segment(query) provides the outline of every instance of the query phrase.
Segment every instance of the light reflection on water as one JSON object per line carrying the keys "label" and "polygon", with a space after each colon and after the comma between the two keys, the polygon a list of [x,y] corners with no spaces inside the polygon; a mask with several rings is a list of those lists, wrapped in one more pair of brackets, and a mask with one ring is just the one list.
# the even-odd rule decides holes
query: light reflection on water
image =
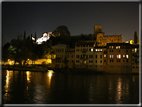
{"label": "light reflection on water", "polygon": [[47,104],[51,103],[58,104],[107,104],[128,104],[139,103],[138,98],[139,96],[138,75],[101,75],[79,74],[73,74],[59,73],[55,73],[51,70],[52,71],[45,72],[15,71],[11,71],[5,70],[7,71],[3,71],[3,102],[6,103],[15,103],[43,104]]}

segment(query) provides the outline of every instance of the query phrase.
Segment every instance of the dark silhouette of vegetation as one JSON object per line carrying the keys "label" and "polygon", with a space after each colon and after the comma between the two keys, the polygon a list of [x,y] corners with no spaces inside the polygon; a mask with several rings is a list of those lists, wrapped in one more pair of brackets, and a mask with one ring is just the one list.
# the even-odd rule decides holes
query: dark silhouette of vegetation
{"label": "dark silhouette of vegetation", "polygon": [[136,31],[135,30],[134,37],[134,44],[137,44],[138,42],[138,35]]}

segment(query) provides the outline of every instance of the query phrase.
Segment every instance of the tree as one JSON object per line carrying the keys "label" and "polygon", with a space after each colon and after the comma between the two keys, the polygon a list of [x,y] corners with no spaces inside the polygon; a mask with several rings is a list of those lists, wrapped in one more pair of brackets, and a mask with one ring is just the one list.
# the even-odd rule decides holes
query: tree
{"label": "tree", "polygon": [[26,38],[26,32],[24,30],[24,41]]}
{"label": "tree", "polygon": [[136,31],[135,30],[134,37],[134,44],[137,44],[138,42],[138,36]]}
{"label": "tree", "polygon": [[63,25],[62,26],[58,26],[53,32],[54,35],[54,32],[56,36],[61,36],[62,35],[66,36],[70,36],[70,33],[67,27]]}
{"label": "tree", "polygon": [[[58,26],[53,32],[54,35],[56,35],[56,40],[54,39],[56,42],[56,43],[60,43],[64,44],[69,45],[70,41],[70,33],[67,27],[63,25],[62,26]],[[54,41],[53,42],[54,44]]]}

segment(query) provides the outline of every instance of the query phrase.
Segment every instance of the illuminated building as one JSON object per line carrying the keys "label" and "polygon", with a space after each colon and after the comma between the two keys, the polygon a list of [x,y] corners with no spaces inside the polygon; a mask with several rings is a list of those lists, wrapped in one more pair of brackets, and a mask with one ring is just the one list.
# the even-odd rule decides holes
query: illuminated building
{"label": "illuminated building", "polygon": [[133,44],[132,47],[132,72],[134,73],[138,73],[139,71],[139,45],[137,44]]}
{"label": "illuminated building", "polygon": [[107,67],[106,72],[115,73],[131,73],[132,71],[132,65],[131,67],[132,57],[131,59],[132,54],[131,49],[132,51],[132,46],[128,43],[108,43],[107,46]]}
{"label": "illuminated building", "polygon": [[96,39],[96,46],[106,46],[107,43],[121,43],[122,41],[122,35],[104,35],[104,32],[102,32],[102,26],[100,25],[95,25],[94,30],[94,35]]}
{"label": "illuminated building", "polygon": [[94,42],[79,42],[75,44],[75,67],[78,68],[92,68],[93,66],[93,58],[94,46]]}

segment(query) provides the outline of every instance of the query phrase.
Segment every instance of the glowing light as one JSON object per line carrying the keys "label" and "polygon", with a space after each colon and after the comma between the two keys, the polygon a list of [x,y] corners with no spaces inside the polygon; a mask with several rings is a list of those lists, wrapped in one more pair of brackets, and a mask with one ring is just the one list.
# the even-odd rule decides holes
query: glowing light
{"label": "glowing light", "polygon": [[125,55],[123,55],[123,58],[125,58]]}
{"label": "glowing light", "polygon": [[126,55],[126,58],[128,58],[128,55]]}
{"label": "glowing light", "polygon": [[104,54],[104,57],[106,57],[106,54]]}
{"label": "glowing light", "polygon": [[135,52],[137,52],[137,48],[135,48]]}
{"label": "glowing light", "polygon": [[27,76],[27,81],[30,82],[30,72],[28,71],[26,72]]}
{"label": "glowing light", "polygon": [[117,55],[117,58],[121,58],[121,55]]}
{"label": "glowing light", "polygon": [[[38,44],[42,44],[42,42],[47,42],[45,41],[49,40],[51,35],[53,36],[52,32],[47,32],[49,33],[44,33],[42,37],[37,39],[36,42]],[[32,36],[32,40],[35,40],[34,36],[33,38]]]}
{"label": "glowing light", "polygon": [[48,74],[48,81],[50,87],[52,75],[54,73],[53,70],[48,70],[47,76]]}

